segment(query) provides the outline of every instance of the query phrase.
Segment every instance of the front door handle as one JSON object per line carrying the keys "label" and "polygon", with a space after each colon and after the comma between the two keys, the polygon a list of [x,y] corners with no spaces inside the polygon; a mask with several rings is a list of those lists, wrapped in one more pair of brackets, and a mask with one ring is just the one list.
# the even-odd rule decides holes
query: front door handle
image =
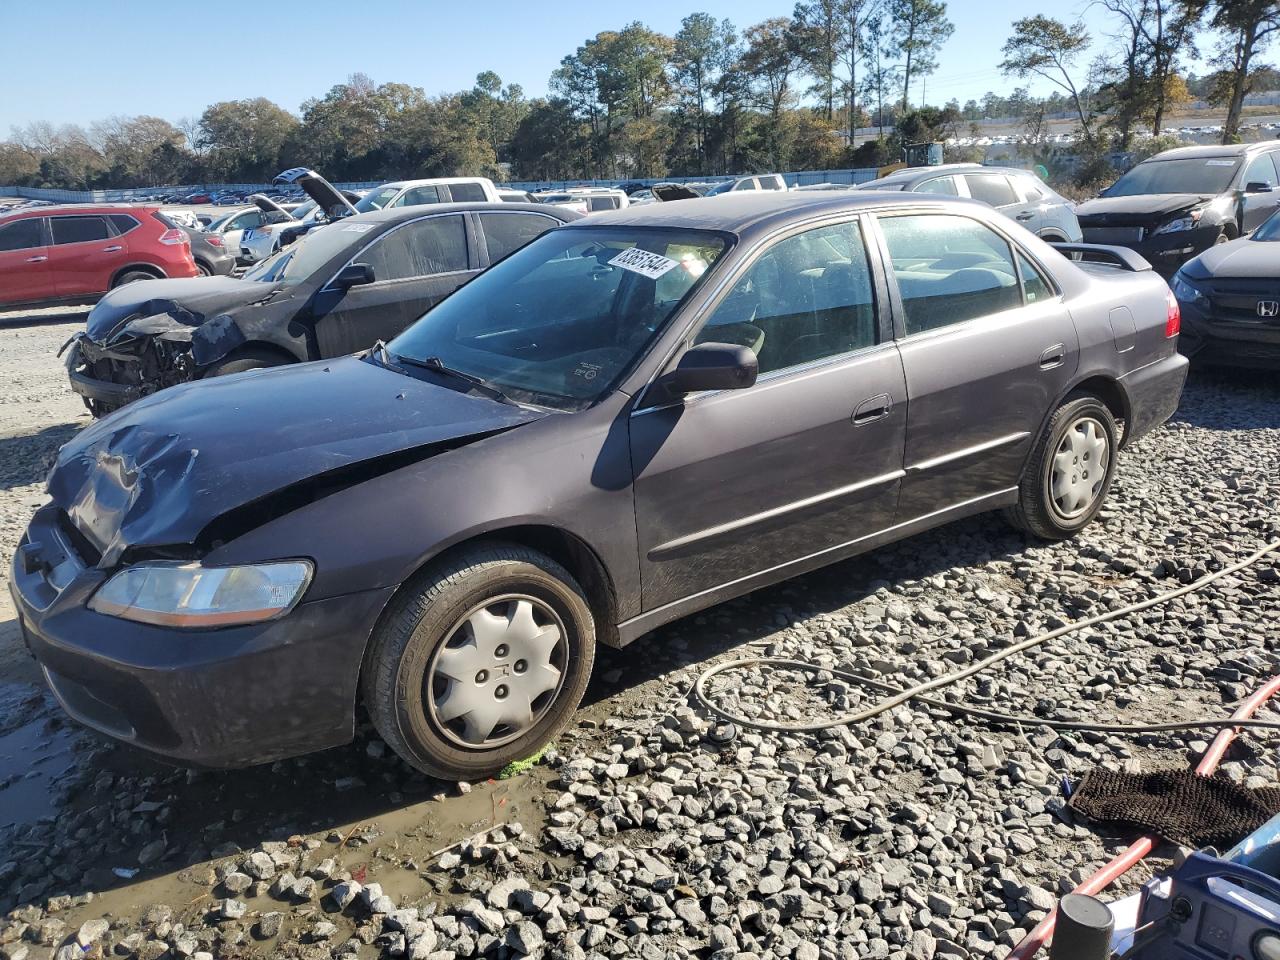
{"label": "front door handle", "polygon": [[47,261],[48,257],[43,255],[38,255],[27,258],[26,262],[31,263],[35,263]]}
{"label": "front door handle", "polygon": [[1065,362],[1067,350],[1064,344],[1058,343],[1045,349],[1041,354],[1039,360],[1039,364],[1042,369],[1053,369],[1061,365]]}
{"label": "front door handle", "polygon": [[1034,218],[1034,213],[1029,211],[1025,211],[1016,215],[1015,219],[1019,221],[1028,221]]}
{"label": "front door handle", "polygon": [[103,248],[102,252],[118,252],[124,248],[120,245],[111,245]]}
{"label": "front door handle", "polygon": [[892,410],[892,402],[889,394],[882,394],[864,400],[857,405],[853,414],[852,421],[855,425],[861,425],[879,420],[889,415]]}

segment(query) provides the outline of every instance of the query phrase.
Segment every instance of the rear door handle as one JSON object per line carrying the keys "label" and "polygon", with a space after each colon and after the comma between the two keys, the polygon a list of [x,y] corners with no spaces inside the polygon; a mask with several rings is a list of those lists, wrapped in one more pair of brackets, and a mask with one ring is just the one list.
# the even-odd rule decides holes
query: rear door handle
{"label": "rear door handle", "polygon": [[1045,349],[1041,354],[1039,360],[1039,364],[1042,369],[1052,369],[1062,365],[1065,361],[1066,357],[1066,348],[1064,344],[1058,343]]}
{"label": "rear door handle", "polygon": [[35,263],[47,261],[48,257],[43,255],[38,255],[27,258],[26,262],[31,263]]}
{"label": "rear door handle", "polygon": [[111,245],[104,248],[102,252],[118,252],[124,248],[120,245]]}
{"label": "rear door handle", "polygon": [[882,394],[864,400],[857,405],[853,414],[852,421],[855,425],[861,425],[879,420],[889,415],[892,410],[892,402],[889,394]]}

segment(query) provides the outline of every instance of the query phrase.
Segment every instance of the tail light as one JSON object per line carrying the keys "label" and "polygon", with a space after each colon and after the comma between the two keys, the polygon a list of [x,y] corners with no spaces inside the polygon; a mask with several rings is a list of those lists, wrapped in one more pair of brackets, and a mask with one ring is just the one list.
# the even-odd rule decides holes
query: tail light
{"label": "tail light", "polygon": [[1169,291],[1166,298],[1167,306],[1167,313],[1165,327],[1165,334],[1166,338],[1172,338],[1178,335],[1180,331],[1181,320],[1179,303],[1171,291]]}
{"label": "tail light", "polygon": [[168,228],[158,238],[160,243],[167,245],[189,245],[189,240],[186,234],[182,231],[176,228]]}
{"label": "tail light", "polygon": [[210,234],[203,238],[208,243],[216,247],[223,247],[223,238],[217,234]]}

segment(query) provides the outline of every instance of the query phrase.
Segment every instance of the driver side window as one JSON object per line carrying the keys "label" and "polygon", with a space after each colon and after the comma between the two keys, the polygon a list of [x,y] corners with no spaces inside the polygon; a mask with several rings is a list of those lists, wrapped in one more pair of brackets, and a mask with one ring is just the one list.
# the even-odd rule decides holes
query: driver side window
{"label": "driver side window", "polygon": [[860,228],[855,221],[816,228],[778,241],[753,263],[714,310],[694,339],[694,343],[723,342],[746,346],[756,353],[761,375],[876,345],[877,323],[872,281]]}
{"label": "driver side window", "polygon": [[1270,154],[1259,154],[1249,165],[1244,174],[1242,184],[1246,186],[1251,183],[1264,183],[1274,188],[1277,182],[1276,170]]}
{"label": "driver side window", "polygon": [[461,215],[436,216],[410,222],[389,232],[378,240],[357,259],[373,267],[376,282],[406,279],[467,270],[468,264],[465,224]]}

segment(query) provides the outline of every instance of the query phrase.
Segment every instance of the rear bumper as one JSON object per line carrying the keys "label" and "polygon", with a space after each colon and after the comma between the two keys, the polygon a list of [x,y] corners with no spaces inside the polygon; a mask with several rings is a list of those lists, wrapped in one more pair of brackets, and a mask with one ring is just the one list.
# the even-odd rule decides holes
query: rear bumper
{"label": "rear bumper", "polygon": [[1179,352],[1145,366],[1121,377],[1120,382],[1129,401],[1128,418],[1123,440],[1126,445],[1150,432],[1168,420],[1177,410],[1189,368],[1189,360]]}
{"label": "rear bumper", "polygon": [[[139,624],[92,612],[85,604],[108,574],[82,564],[56,526],[56,509],[48,505],[36,514],[14,562],[10,587],[25,643],[40,664],[52,692],[69,715],[87,727],[171,761],[203,767],[237,767],[275,760],[349,742],[354,735],[354,714],[360,665],[369,635],[392,590],[381,589],[301,604],[285,617],[267,623],[213,630],[185,631]],[[48,568],[30,569],[22,550],[35,541]]]}
{"label": "rear bumper", "polygon": [[1256,369],[1280,369],[1280,321],[1259,322],[1255,323],[1219,320],[1211,316],[1194,303],[1181,301],[1182,332],[1179,339],[1179,350],[1200,362]]}

